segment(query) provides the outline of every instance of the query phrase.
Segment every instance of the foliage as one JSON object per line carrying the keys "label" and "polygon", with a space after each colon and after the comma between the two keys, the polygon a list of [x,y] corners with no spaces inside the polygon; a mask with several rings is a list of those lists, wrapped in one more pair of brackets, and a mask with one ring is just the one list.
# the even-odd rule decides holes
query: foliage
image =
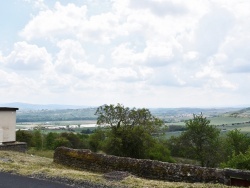
{"label": "foliage", "polygon": [[232,154],[239,155],[241,153],[245,153],[250,145],[250,138],[246,135],[248,134],[241,133],[239,129],[234,129],[236,130],[229,131],[226,136],[226,141],[227,147],[230,151],[229,152],[229,156],[232,156]]}
{"label": "foliage", "polygon": [[70,142],[67,138],[63,137],[60,137],[56,138],[54,142],[54,146],[55,148],[63,146],[68,147],[70,147],[71,143]]}
{"label": "foliage", "polygon": [[177,157],[187,158],[188,157],[186,153],[187,153],[187,149],[188,145],[183,138],[184,137],[178,136],[171,136],[167,141],[166,146],[167,144],[167,146],[171,152],[171,155]]}
{"label": "foliage", "polygon": [[167,146],[163,144],[163,142],[158,141],[156,142],[155,142],[153,146],[149,148],[147,152],[148,152],[148,158],[152,160],[157,160],[167,162],[175,162],[175,161],[170,155],[170,150],[166,147]]}
{"label": "foliage", "polygon": [[97,128],[89,137],[89,145],[91,150],[95,152],[96,152],[102,149],[102,146],[105,139],[105,131],[103,129],[99,128]]}
{"label": "foliage", "polygon": [[147,156],[147,149],[153,145],[154,143],[154,139],[150,133],[145,131],[146,130],[142,127],[144,126],[139,126],[131,127],[124,126],[120,127],[114,131],[112,130],[107,133],[107,138],[105,143],[104,144],[104,150],[109,154],[127,157],[140,158],[146,158]]}
{"label": "foliage", "polygon": [[38,150],[44,149],[43,148],[43,140],[42,135],[40,130],[35,130],[33,133],[33,137],[32,137],[35,149]]}
{"label": "foliage", "polygon": [[149,110],[144,108],[140,109],[136,109],[134,108],[130,109],[120,104],[115,105],[117,106],[110,104],[112,105],[104,105],[97,108],[95,115],[97,115],[97,124],[100,125],[107,125],[111,127],[113,129],[117,129],[122,126],[128,126],[132,127],[137,126],[142,126],[149,131],[153,132],[159,130],[157,129],[163,125],[163,121],[153,116]]}
{"label": "foliage", "polygon": [[32,143],[32,139],[33,135],[31,132],[22,130],[18,130],[17,132],[16,130],[16,141],[22,142],[26,142],[28,147],[30,147],[35,144]]}
{"label": "foliage", "polygon": [[84,134],[92,134],[94,132],[92,130],[88,129],[84,130],[82,130],[81,133]]}
{"label": "foliage", "polygon": [[[153,116],[148,109],[137,109],[133,108],[131,109],[120,104],[115,105],[106,105],[98,107],[96,112],[98,125],[103,125],[110,128],[101,133],[100,131],[93,134],[90,138],[94,138],[98,134],[105,134],[105,136],[102,135],[102,139],[103,143],[102,148],[106,153],[119,156],[138,158],[149,158],[163,160],[170,160],[170,153],[167,149],[163,150],[157,151],[153,149],[156,145],[156,139],[152,134],[158,133],[163,124],[163,121]],[[92,146],[96,143],[95,148],[98,148],[100,142],[91,142]]]}
{"label": "foliage", "polygon": [[221,164],[221,167],[226,168],[230,168],[241,169],[250,170],[250,147],[246,152],[246,153],[242,154],[244,153],[239,153],[237,156],[236,153],[233,153],[232,157],[226,162]]}
{"label": "foliage", "polygon": [[89,146],[88,135],[77,134],[73,133],[60,133],[62,134],[50,132],[47,135],[42,133],[40,130],[30,131],[22,131],[20,130],[16,132],[17,138],[16,140],[22,142],[27,142],[27,146],[29,147],[33,147],[37,150],[53,150],[60,146],[70,147],[73,148],[78,149],[87,148],[88,150]]}
{"label": "foliage", "polygon": [[55,149],[55,140],[58,136],[58,134],[56,133],[51,132],[47,134],[45,138],[45,148],[49,150],[51,150]]}
{"label": "foliage", "polygon": [[[213,167],[217,165],[219,161],[219,155],[217,149],[220,144],[219,140],[220,130],[215,127],[216,126],[210,125],[210,121],[205,117],[203,117],[203,113],[199,115],[193,115],[193,119],[187,120],[186,123],[186,131],[182,133],[180,137],[178,138],[172,138],[175,142],[174,144],[181,147],[181,151],[174,151],[181,156],[180,157],[186,156],[186,157],[200,161],[201,166],[206,166]],[[171,149],[174,149],[175,145],[172,145]]]}

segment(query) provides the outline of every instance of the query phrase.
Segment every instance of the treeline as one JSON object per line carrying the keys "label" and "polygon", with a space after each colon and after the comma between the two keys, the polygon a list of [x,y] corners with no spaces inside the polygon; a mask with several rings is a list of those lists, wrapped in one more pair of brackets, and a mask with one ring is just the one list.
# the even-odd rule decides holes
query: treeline
{"label": "treeline", "polygon": [[62,133],[55,133],[51,132],[47,134],[43,134],[40,130],[29,131],[23,130],[20,130],[16,131],[16,140],[20,142],[26,142],[29,149],[31,146],[37,150],[53,150],[57,148],[58,147],[63,146],[67,147],[83,149],[86,148],[90,149],[89,146],[89,136],[84,134],[66,133],[68,132]]}
{"label": "treeline", "polygon": [[153,116],[148,109],[131,109],[119,104],[115,105],[107,105],[101,106],[96,110],[97,122],[100,127],[90,134],[86,132],[78,133],[50,133],[43,135],[38,129],[32,132],[17,130],[17,141],[26,141],[29,147],[34,147],[38,150],[53,150],[57,147],[62,146],[81,149],[89,149],[95,152],[102,152],[113,155],[128,157],[157,160],[171,162],[175,162],[175,158],[191,159],[198,162],[201,166],[210,167],[228,167],[242,169],[250,169],[250,137],[236,129],[227,133],[226,135],[221,135],[219,130],[216,126],[210,125],[210,121],[202,114],[194,115],[192,119],[186,121],[185,131],[179,136],[166,139],[166,129],[162,120]]}

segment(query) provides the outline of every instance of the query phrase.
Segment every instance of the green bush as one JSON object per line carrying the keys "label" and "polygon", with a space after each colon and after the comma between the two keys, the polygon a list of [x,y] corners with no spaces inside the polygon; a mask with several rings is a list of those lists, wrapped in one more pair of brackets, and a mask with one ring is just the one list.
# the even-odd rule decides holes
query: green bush
{"label": "green bush", "polygon": [[232,157],[225,163],[223,163],[222,162],[221,167],[226,168],[232,168],[239,169],[250,170],[250,147],[245,154],[241,153],[237,155],[234,153]]}
{"label": "green bush", "polygon": [[98,128],[94,131],[95,132],[91,134],[88,139],[90,149],[95,152],[100,151],[98,150],[102,150],[103,146],[103,143],[105,139],[105,131],[103,129],[99,128]]}
{"label": "green bush", "polygon": [[170,150],[165,146],[161,143],[155,143],[154,146],[149,149],[147,155],[149,159],[161,161],[166,162],[175,162],[175,161],[170,155]]}
{"label": "green bush", "polygon": [[71,145],[70,141],[66,138],[64,137],[57,137],[59,138],[55,139],[54,146],[54,148],[61,147],[61,146],[70,147]]}
{"label": "green bush", "polygon": [[33,140],[32,137],[33,139],[33,134],[29,131],[19,130],[17,131],[16,132],[16,141],[22,142],[26,142],[28,147],[30,147],[35,144],[32,143]]}

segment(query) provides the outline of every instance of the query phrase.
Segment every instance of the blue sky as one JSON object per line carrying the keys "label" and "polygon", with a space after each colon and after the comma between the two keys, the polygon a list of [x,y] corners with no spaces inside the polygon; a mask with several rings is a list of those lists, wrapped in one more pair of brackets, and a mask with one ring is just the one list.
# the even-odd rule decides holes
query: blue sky
{"label": "blue sky", "polygon": [[203,107],[248,106],[250,93],[250,26],[250,2],[246,0],[205,0],[201,1],[195,0],[77,0],[68,1],[41,0],[11,0],[0,2],[0,103],[17,102],[23,102],[39,104],[71,104],[95,106],[120,103],[126,106],[137,107]]}

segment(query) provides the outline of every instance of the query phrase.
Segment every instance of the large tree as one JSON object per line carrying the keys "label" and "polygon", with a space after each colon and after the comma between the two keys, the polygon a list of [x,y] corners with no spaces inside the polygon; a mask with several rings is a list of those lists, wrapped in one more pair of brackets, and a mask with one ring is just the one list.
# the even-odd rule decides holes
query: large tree
{"label": "large tree", "polygon": [[[163,121],[153,116],[149,110],[144,108],[138,109],[133,108],[131,109],[120,104],[114,105],[105,105],[101,106],[96,110],[97,120],[97,125],[104,126],[110,128],[106,131],[106,137],[104,146],[104,150],[109,154],[128,157],[141,158],[150,158],[155,159],[154,151],[152,148],[156,147],[159,143],[157,139],[152,135],[155,133],[161,129],[159,128],[163,125]],[[165,156],[166,152],[169,155],[164,158],[165,161],[170,160],[169,152],[167,149],[163,151]],[[156,155],[159,156],[159,154]]]}
{"label": "large tree", "polygon": [[186,131],[182,133],[181,138],[182,142],[185,146],[186,154],[189,157],[197,160],[200,161],[201,166],[216,166],[218,162],[218,153],[217,149],[219,145],[219,140],[220,130],[214,126],[210,124],[210,120],[209,120],[205,117],[203,117],[203,113],[199,115],[193,115],[193,119],[186,121],[186,126],[187,130]]}
{"label": "large tree", "polygon": [[109,126],[114,130],[122,126],[132,127],[137,126],[144,126],[144,128],[151,131],[152,132],[157,131],[159,127],[163,126],[163,121],[158,118],[154,117],[149,110],[144,108],[140,109],[133,108],[131,109],[120,104],[115,105],[111,104],[112,105],[104,105],[97,108],[95,115],[99,116],[98,117],[97,120],[97,124],[100,125],[105,125]]}

